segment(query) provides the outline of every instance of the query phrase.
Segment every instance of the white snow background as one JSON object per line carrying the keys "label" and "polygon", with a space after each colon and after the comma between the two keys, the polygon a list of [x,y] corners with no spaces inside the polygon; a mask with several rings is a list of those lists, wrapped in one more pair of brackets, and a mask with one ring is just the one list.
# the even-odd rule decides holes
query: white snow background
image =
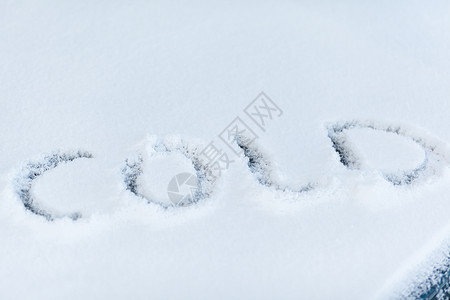
{"label": "white snow background", "polygon": [[[450,252],[450,172],[444,165],[450,156],[450,3],[446,1],[120,1],[44,1],[0,0],[0,299],[379,299],[407,297]],[[135,154],[149,136],[174,136],[193,143],[208,145],[237,116],[245,117],[243,109],[263,90],[284,112],[268,124],[266,133],[245,118],[259,136],[255,145],[272,163],[274,174],[281,183],[295,188],[314,181],[319,187],[301,195],[276,191],[258,183],[243,157],[235,157],[230,169],[217,181],[212,196],[191,206],[165,209],[157,204],[149,203],[125,190],[121,171],[127,158]],[[425,158],[423,148],[407,137],[364,128],[349,130],[348,141],[362,162],[359,170],[350,170],[341,164],[328,135],[327,124],[356,120],[396,125],[439,149],[443,167],[409,185],[395,186],[383,177],[384,172],[415,169]],[[14,178],[25,164],[53,151],[88,150],[94,157],[63,164],[36,179],[31,191],[41,206],[60,213],[82,210],[83,217],[73,222],[69,217],[50,221],[27,210],[14,192]],[[146,162],[142,189],[149,194],[164,197],[169,179],[184,170],[192,172],[190,162],[173,154]]]}

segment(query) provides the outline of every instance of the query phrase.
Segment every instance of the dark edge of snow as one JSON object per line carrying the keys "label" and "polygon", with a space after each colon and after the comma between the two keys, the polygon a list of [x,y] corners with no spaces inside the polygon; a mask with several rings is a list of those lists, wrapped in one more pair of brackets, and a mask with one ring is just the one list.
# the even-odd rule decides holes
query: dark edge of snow
{"label": "dark edge of snow", "polygon": [[445,300],[450,299],[450,254],[448,254],[445,259],[445,263],[439,266],[433,268],[432,274],[425,280],[415,287],[413,291],[403,297],[405,299],[415,299],[438,300]]}

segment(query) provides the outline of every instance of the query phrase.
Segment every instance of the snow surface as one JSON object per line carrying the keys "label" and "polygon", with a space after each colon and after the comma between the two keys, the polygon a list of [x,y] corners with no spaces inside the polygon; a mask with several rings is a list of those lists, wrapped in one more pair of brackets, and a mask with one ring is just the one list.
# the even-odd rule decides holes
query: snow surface
{"label": "snow surface", "polygon": [[[426,281],[435,282],[435,271],[445,265],[450,248],[449,196],[450,126],[448,119],[450,108],[450,3],[443,1],[343,1],[236,1],[96,1],[0,0],[0,287],[0,299],[355,299],[416,297]],[[206,146],[210,141],[219,141],[218,135],[238,115],[260,136],[254,145],[271,167],[262,173],[249,169],[247,155],[234,156],[229,169],[216,181],[211,195],[187,207],[166,207],[137,196],[125,188],[123,169],[127,158],[132,157],[149,136],[177,136],[186,141]],[[162,200],[168,179],[182,171],[193,171],[192,161],[173,152],[169,156],[147,160],[139,184],[142,193]],[[283,110],[283,114],[269,122],[264,133],[242,111],[262,90]],[[42,162],[44,155],[86,150],[93,156],[63,163],[34,179],[29,162]],[[333,125],[356,121],[376,128],[350,128],[337,138],[356,161],[352,168],[343,165],[331,139]],[[26,209],[17,192],[31,182],[32,203],[60,217],[51,221]],[[417,179],[398,182],[388,175],[404,176],[417,169]],[[266,175],[272,184],[262,185],[256,179]],[[311,182],[313,189],[302,192],[295,191]]]}

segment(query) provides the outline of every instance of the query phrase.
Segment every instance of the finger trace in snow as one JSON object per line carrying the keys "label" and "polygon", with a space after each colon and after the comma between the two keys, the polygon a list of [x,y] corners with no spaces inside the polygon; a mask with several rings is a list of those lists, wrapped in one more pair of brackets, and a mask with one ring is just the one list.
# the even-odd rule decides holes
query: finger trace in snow
{"label": "finger trace in snow", "polygon": [[[155,203],[160,205],[165,208],[176,206],[186,206],[191,205],[209,197],[213,191],[216,179],[208,165],[202,163],[200,156],[201,146],[190,144],[177,137],[167,137],[163,138],[149,137],[143,144],[134,156],[126,159],[125,164],[122,170],[123,180],[125,184],[125,188],[135,195],[146,200],[149,203]],[[173,203],[160,199],[156,199],[143,192],[142,183],[138,180],[146,173],[145,163],[149,160],[154,160],[159,157],[166,156],[169,154],[180,154],[186,159],[190,161],[197,178],[197,188],[192,192],[192,197],[184,201]],[[175,171],[173,176],[177,175]]]}
{"label": "finger trace in snow", "polygon": [[47,220],[51,221],[55,219],[55,218],[68,217],[74,220],[78,219],[82,216],[80,212],[74,212],[67,215],[63,215],[55,214],[48,210],[43,208],[39,205],[38,200],[33,197],[31,190],[34,182],[36,178],[41,176],[46,172],[55,168],[62,163],[67,163],[82,158],[91,158],[93,157],[91,153],[80,150],[78,151],[69,151],[65,152],[61,151],[57,151],[51,154],[43,156],[43,158],[37,161],[31,161],[25,164],[17,175],[14,180],[14,188],[16,193],[26,209],[37,215],[45,217]]}
{"label": "finger trace in snow", "polygon": [[403,170],[399,172],[383,172],[383,177],[394,185],[409,185],[421,177],[428,177],[436,174],[445,164],[442,162],[448,162],[446,149],[440,142],[430,137],[426,138],[415,133],[400,126],[389,124],[385,124],[373,121],[351,121],[336,123],[328,126],[328,136],[332,143],[333,147],[339,156],[340,162],[349,169],[354,170],[358,170],[363,168],[361,161],[356,151],[352,148],[346,132],[353,129],[359,129],[364,128],[391,133],[408,138],[422,147],[425,153],[425,158],[423,162],[411,170]]}
{"label": "finger trace in snow", "polygon": [[236,142],[239,147],[243,150],[244,157],[248,160],[247,165],[251,173],[253,173],[260,184],[267,187],[273,188],[277,191],[285,192],[300,193],[307,192],[313,190],[316,185],[311,182],[303,186],[298,189],[293,189],[290,187],[277,182],[272,174],[272,170],[271,163],[263,154],[257,147],[254,142],[252,142],[246,137],[242,135],[238,135],[236,138]]}

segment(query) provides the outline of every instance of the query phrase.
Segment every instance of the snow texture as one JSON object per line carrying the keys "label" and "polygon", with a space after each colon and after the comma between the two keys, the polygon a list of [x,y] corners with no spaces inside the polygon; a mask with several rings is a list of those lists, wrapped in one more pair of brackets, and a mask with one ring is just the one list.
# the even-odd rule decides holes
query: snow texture
{"label": "snow texture", "polygon": [[[450,122],[450,1],[235,1],[99,1],[3,0],[0,9],[0,299],[442,299],[449,299],[450,241]],[[169,182],[183,172],[197,175],[199,186],[191,204],[173,205],[168,197]],[[210,164],[200,159],[203,148],[212,142],[233,161],[217,179]],[[232,120],[240,120],[253,134],[238,135],[232,146],[220,138]],[[267,95],[280,110],[270,112],[262,105],[248,113],[257,95]]]}

